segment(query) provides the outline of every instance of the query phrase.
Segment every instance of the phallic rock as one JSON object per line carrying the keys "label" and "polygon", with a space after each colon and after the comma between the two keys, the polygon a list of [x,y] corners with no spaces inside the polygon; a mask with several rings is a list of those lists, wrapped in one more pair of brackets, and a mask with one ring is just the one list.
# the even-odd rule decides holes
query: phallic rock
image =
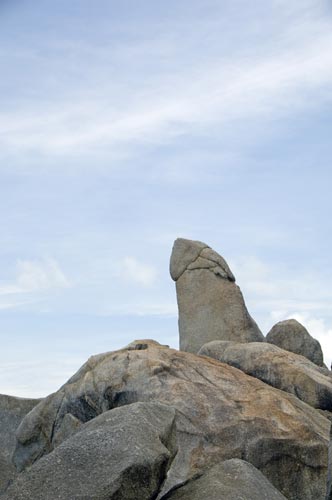
{"label": "phallic rock", "polygon": [[85,424],[72,437],[67,439],[52,452],[39,460],[29,469],[21,474],[9,488],[3,498],[7,500],[78,500],[87,499],[110,500],[149,500],[155,498],[158,491],[165,478],[170,463],[176,451],[174,447],[175,443],[174,425],[175,411],[172,407],[156,403],[137,403],[106,412]]}
{"label": "phallic rock", "polygon": [[322,349],[319,342],[311,336],[304,326],[295,319],[288,319],[290,320],[281,321],[274,325],[267,335],[266,337],[266,341],[277,346],[294,353],[299,354],[307,358],[318,366],[324,366]]}
{"label": "phallic rock", "polygon": [[264,337],[256,324],[247,311],[240,288],[235,283],[235,278],[225,260],[204,243],[180,238],[175,241],[171,255],[170,268],[171,277],[176,281],[176,286],[179,316],[180,350],[197,353],[202,345],[212,340],[229,340],[241,342],[264,341]]}
{"label": "phallic rock", "polygon": [[200,349],[199,354],[208,356],[240,369],[249,375],[255,377],[272,386],[292,394],[315,408],[332,411],[332,380],[326,373],[325,369],[321,368],[302,356],[290,352],[268,343],[250,343],[246,344],[231,342],[221,342],[215,341],[205,345]]}
{"label": "phallic rock", "polygon": [[265,476],[252,465],[240,459],[230,459],[209,469],[205,474],[188,482],[188,483],[165,496],[162,500],[200,500],[204,499],[223,500],[286,500],[286,498],[267,480]]}
{"label": "phallic rock", "polygon": [[15,468],[12,463],[11,457],[14,451],[16,444],[15,432],[23,417],[41,400],[37,399],[29,399],[21,398],[5,395],[0,395],[0,493],[4,491],[11,480],[12,480],[16,473]]}
{"label": "phallic rock", "polygon": [[[97,421],[98,415],[137,402],[157,402],[173,407],[176,411],[174,422],[177,452],[169,467],[165,480],[160,487],[157,498],[161,500],[168,492],[219,463],[232,458],[240,458],[250,463],[262,472],[275,487],[290,500],[323,500],[326,492],[327,452],[329,437],[329,421],[312,408],[294,396],[277,390],[231,366],[209,358],[178,351],[164,347],[153,341],[143,340],[136,343],[145,347],[136,349],[132,343],[130,348],[93,357],[57,392],[45,399],[22,421],[17,434],[18,444],[14,456],[15,462],[21,470],[35,462],[31,470],[35,470],[43,455],[59,457],[57,449],[68,446],[68,456],[76,457],[76,447],[69,451],[78,438],[83,447],[84,430],[87,421]],[[68,413],[83,424],[72,429],[72,437],[68,437]],[[96,459],[97,455],[92,447],[91,457]],[[64,425],[67,432],[61,433]],[[54,470],[57,463],[53,460]]]}

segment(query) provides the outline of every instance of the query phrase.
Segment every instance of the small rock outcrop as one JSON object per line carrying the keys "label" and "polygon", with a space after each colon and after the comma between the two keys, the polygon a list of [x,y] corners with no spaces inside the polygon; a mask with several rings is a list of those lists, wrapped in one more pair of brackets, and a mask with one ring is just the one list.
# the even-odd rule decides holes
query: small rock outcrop
{"label": "small rock outcrop", "polygon": [[5,395],[0,395],[0,493],[5,490],[9,482],[16,475],[16,471],[11,459],[13,453],[16,445],[16,430],[22,420],[29,411],[39,403],[40,399],[29,399],[21,398]]}
{"label": "small rock outcrop", "polygon": [[233,500],[245,499],[246,500],[286,500],[286,498],[267,480],[265,476],[249,463],[239,459],[231,459],[213,467],[201,476],[188,482],[187,484],[166,495],[163,500]]}
{"label": "small rock outcrop", "polygon": [[[13,457],[20,471],[31,465],[21,477],[26,478],[44,464],[54,464],[53,476],[58,478],[56,470],[59,459],[62,473],[62,457],[77,457],[86,436],[98,425],[98,418],[109,418],[116,408],[131,406],[138,402],[157,402],[175,409],[174,424],[175,444],[170,445],[169,438],[162,440],[169,453],[162,451],[168,471],[156,497],[160,500],[175,488],[208,471],[211,467],[231,458],[240,458],[250,463],[264,474],[271,483],[289,500],[323,500],[326,491],[327,457],[330,422],[317,411],[294,396],[278,390],[228,365],[213,359],[171,349],[152,341],[145,340],[134,343],[124,349],[92,357],[59,391],[47,397],[24,418],[17,432],[18,444]],[[103,466],[104,455],[93,451],[94,467]],[[67,424],[68,419],[78,420],[81,424],[72,427],[71,435]],[[21,474],[9,491],[20,491]],[[56,495],[56,489],[53,497],[66,500],[72,496]],[[130,444],[132,437],[118,445],[125,450],[124,443]],[[133,500],[137,497],[128,496],[125,500]],[[122,439],[118,433],[114,439]],[[77,439],[80,447],[74,447]]]}
{"label": "small rock outcrop", "polygon": [[322,349],[319,342],[311,336],[304,326],[295,319],[288,319],[290,320],[281,321],[274,325],[267,335],[266,340],[268,343],[276,345],[281,348],[303,356],[319,366],[324,366]]}
{"label": "small rock outcrop", "polygon": [[251,343],[245,344],[233,342],[225,342],[215,341],[205,345],[200,349],[199,354],[208,356],[237,368],[254,377],[258,378],[268,384],[289,393],[293,394],[303,401],[315,408],[332,411],[332,378],[326,374],[326,370],[319,367],[304,357],[290,352],[268,343]]}
{"label": "small rock outcrop", "polygon": [[176,283],[177,298],[179,310],[179,320],[180,350],[197,353],[203,344],[215,340],[228,340],[244,342],[264,341],[264,337],[253,319],[248,312],[240,289],[235,283],[235,278],[225,260],[218,254],[204,243],[180,238],[175,241],[172,252],[170,264],[170,273],[172,278]]}

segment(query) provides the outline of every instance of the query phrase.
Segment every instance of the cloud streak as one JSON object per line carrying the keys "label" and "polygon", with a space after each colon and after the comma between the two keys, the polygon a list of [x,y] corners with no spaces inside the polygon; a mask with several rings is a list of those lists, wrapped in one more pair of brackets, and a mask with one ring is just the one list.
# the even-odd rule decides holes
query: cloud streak
{"label": "cloud streak", "polygon": [[[312,20],[311,25],[305,15],[304,20],[293,27],[293,31],[289,31],[291,25],[284,28],[284,36],[271,48],[268,44],[265,50],[259,47],[256,56],[255,52],[214,56],[206,59],[200,55],[196,64],[165,73],[155,67],[155,76],[151,82],[139,83],[136,89],[129,89],[125,87],[122,94],[103,87],[96,92],[90,90],[85,100],[84,83],[79,83],[79,97],[69,102],[65,94],[53,105],[49,102],[44,104],[42,109],[32,110],[28,102],[22,112],[8,112],[0,117],[0,143],[2,150],[12,152],[65,155],[102,148],[109,153],[138,146],[166,143],[184,134],[204,132],[215,125],[224,126],[233,120],[255,120],[262,117],[274,118],[310,107],[319,106],[322,102],[331,100],[329,89],[332,82],[332,64],[331,60],[332,38],[329,27],[325,21]],[[112,76],[104,69],[103,81]],[[313,93],[314,99],[307,99]],[[129,50],[125,45],[123,51]]]}

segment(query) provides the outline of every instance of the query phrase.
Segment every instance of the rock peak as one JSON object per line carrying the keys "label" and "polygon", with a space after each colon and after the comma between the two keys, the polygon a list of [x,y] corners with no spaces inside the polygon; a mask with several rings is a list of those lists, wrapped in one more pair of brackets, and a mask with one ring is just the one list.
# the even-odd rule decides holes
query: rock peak
{"label": "rock peak", "polygon": [[179,320],[180,350],[197,353],[203,344],[215,340],[230,340],[240,342],[264,341],[264,337],[255,322],[248,313],[240,288],[235,283],[235,278],[224,258],[203,242],[179,238],[174,243],[170,264],[170,270],[171,276],[176,283],[177,298],[179,310]]}
{"label": "rock peak", "polygon": [[170,263],[170,273],[173,280],[176,281],[180,278],[185,271],[190,271],[200,269],[206,269],[223,278],[235,282],[235,278],[225,259],[203,242],[181,238],[177,238],[174,243]]}

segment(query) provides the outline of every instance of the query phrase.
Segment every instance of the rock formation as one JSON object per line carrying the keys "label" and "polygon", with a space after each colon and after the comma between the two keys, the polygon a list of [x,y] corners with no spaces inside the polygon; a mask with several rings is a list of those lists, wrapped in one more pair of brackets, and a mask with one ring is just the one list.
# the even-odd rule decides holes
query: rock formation
{"label": "rock formation", "polygon": [[225,260],[204,243],[178,238],[174,244],[170,264],[170,271],[172,279],[176,282],[176,288],[179,311],[180,350],[197,353],[203,344],[215,340],[229,340],[243,342],[265,341],[257,325],[248,313],[240,288],[235,283],[235,278]]}
{"label": "rock formation", "polygon": [[274,345],[266,343],[250,343],[246,344],[231,342],[214,341],[204,345],[200,350],[199,354],[208,356],[240,369],[249,375],[257,378],[274,387],[295,395],[300,399],[315,408],[332,411],[332,380],[325,369],[319,367],[304,357],[282,349]]}
{"label": "rock formation", "polygon": [[4,395],[0,395],[0,493],[5,490],[9,482],[16,475],[16,471],[11,459],[11,457],[16,445],[16,438],[15,433],[18,426],[24,417],[40,400],[36,399],[28,399],[20,398]]}
{"label": "rock formation", "polygon": [[[99,422],[104,426],[104,418],[110,418],[115,408],[123,407],[130,408],[136,402],[160,403],[174,409],[174,445],[170,434],[161,439],[168,451],[160,451],[167,471],[158,492],[158,499],[205,472],[211,467],[231,458],[239,458],[250,463],[264,474],[271,483],[288,499],[323,499],[326,491],[327,449],[329,438],[329,421],[312,408],[294,396],[275,389],[235,368],[212,359],[174,350],[152,341],[139,341],[121,350],[93,357],[57,392],[44,399],[22,421],[17,434],[18,444],[13,458],[20,471],[31,465],[16,481],[9,491],[34,491],[35,484],[41,484],[48,471],[58,463],[65,464],[70,460],[70,454],[76,457],[79,452],[74,443],[79,442],[79,448],[83,446],[84,436],[89,436],[92,431],[104,433],[99,427]],[[75,481],[89,481],[83,466],[81,477],[78,470],[71,470]],[[69,416],[80,423],[69,434],[67,424]],[[106,456],[92,453],[97,468],[100,459],[103,464]],[[118,447],[127,449],[133,438],[129,436],[127,446],[122,440]],[[125,430],[126,414],[123,409],[122,419]],[[55,494],[49,498],[65,498]],[[134,497],[115,496],[129,500]],[[168,427],[172,417],[167,416]],[[57,477],[64,473],[64,466]],[[28,496],[16,497],[24,499]]]}
{"label": "rock formation", "polygon": [[295,319],[288,319],[290,320],[281,321],[274,325],[267,335],[266,337],[266,341],[288,351],[304,356],[314,363],[319,366],[323,366],[323,353],[319,342],[311,336],[304,326]]}
{"label": "rock formation", "polygon": [[7,500],[240,500],[332,500],[332,447],[330,436],[332,413],[332,381],[329,370],[321,367],[313,339],[296,334],[283,348],[267,343],[246,309],[242,295],[225,260],[203,243],[178,238],[174,245],[171,261],[171,274],[176,283],[179,308],[181,352],[150,340],[135,341],[122,349],[93,356],[56,392],[41,400],[26,400],[0,395],[0,499]]}

